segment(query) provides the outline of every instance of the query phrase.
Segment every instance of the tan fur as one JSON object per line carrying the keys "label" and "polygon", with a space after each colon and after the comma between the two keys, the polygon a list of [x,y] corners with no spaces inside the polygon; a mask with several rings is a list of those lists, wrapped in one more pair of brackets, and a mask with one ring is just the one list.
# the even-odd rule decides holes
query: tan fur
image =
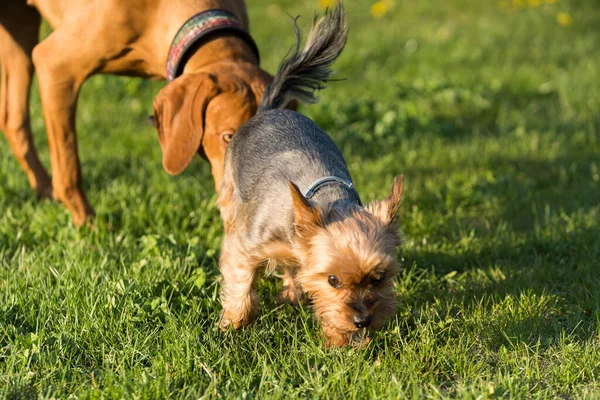
{"label": "tan fur", "polygon": [[[402,239],[396,225],[396,214],[401,204],[403,181],[401,176],[396,179],[390,195],[386,199],[372,203],[363,208],[341,209],[331,206],[322,208],[306,200],[295,185],[290,185],[294,210],[295,230],[294,240],[290,243],[282,241],[263,243],[255,243],[242,228],[247,216],[236,215],[236,197],[230,177],[226,177],[218,203],[226,225],[226,235],[223,245],[220,266],[223,277],[222,303],[224,310],[221,323],[222,330],[233,326],[236,330],[247,325],[259,314],[258,299],[255,290],[255,280],[258,275],[257,271],[268,262],[285,266],[283,290],[279,298],[294,304],[301,300],[304,292],[310,298],[317,317],[321,324],[329,346],[341,346],[350,344],[360,331],[352,321],[357,314],[373,317],[369,330],[379,329],[396,310],[396,301],[393,288],[393,281],[399,270],[396,250]],[[333,287],[329,282],[329,276],[336,276],[340,283],[340,288]],[[230,229],[233,223],[237,229]]]}
{"label": "tan fur", "polygon": [[[243,0],[113,0],[91,1],[69,0],[4,0],[0,9],[0,62],[2,66],[0,101],[0,127],[4,132],[16,157],[29,178],[31,186],[42,196],[58,198],[71,211],[74,224],[81,225],[95,213],[82,188],[82,181],[75,126],[78,93],[85,80],[94,74],[105,73],[165,80],[167,56],[173,37],[188,18],[197,13],[210,8],[224,9],[236,15],[248,30],[248,19]],[[224,33],[201,46],[186,64],[183,75],[166,85],[156,98],[155,111],[165,169],[172,174],[180,173],[198,152],[210,161],[217,190],[222,180],[224,155],[230,136],[254,114],[265,87],[271,80],[271,76],[260,68],[252,49],[240,38]],[[29,93],[34,66],[38,76],[43,112],[48,136],[52,174],[51,180],[38,158],[29,126]],[[40,13],[55,28],[51,35],[38,44]]]}

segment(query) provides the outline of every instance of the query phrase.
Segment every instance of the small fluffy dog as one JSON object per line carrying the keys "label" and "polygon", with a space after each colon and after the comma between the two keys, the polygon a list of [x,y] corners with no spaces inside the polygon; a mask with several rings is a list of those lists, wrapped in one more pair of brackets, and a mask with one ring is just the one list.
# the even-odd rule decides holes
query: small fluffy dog
{"label": "small fluffy dog", "polygon": [[298,43],[293,55],[281,64],[272,84],[266,90],[257,115],[248,121],[234,136],[226,153],[223,183],[218,203],[225,226],[225,236],[221,252],[220,267],[223,276],[221,329],[240,328],[249,324],[259,314],[259,302],[255,289],[259,271],[265,266],[270,273],[278,266],[284,269],[282,298],[293,304],[307,294],[323,327],[329,346],[341,346],[364,341],[366,329],[377,329],[397,310],[392,281],[399,270],[396,250],[401,238],[395,221],[402,197],[402,176],[396,177],[391,193],[386,199],[363,206],[355,189],[342,155],[328,135],[307,117],[292,111],[279,109],[292,100],[316,103],[314,91],[323,88],[331,71],[330,66],[342,51],[348,35],[342,5],[338,6],[313,25],[303,50],[299,51],[300,36],[296,26]]}

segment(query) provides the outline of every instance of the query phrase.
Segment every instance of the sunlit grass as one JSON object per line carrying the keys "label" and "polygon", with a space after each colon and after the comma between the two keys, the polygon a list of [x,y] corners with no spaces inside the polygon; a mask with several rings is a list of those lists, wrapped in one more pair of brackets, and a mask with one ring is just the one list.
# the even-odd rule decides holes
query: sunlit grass
{"label": "sunlit grass", "polygon": [[[109,398],[219,397],[444,398],[600,398],[600,273],[600,161],[599,12],[594,1],[572,2],[564,0],[488,2],[454,1],[347,2],[350,31],[348,46],[335,66],[339,80],[322,93],[320,104],[301,109],[330,133],[346,157],[358,190],[366,201],[386,195],[396,174],[405,173],[406,195],[400,220],[406,239],[401,258],[404,270],[397,282],[398,313],[365,350],[327,350],[310,310],[275,305],[276,280],[260,283],[263,315],[252,327],[235,334],[222,334],[215,328],[220,313],[218,260],[222,231],[208,164],[198,158],[182,175],[172,178],[162,170],[158,138],[146,120],[161,83],[103,76],[90,79],[80,96],[78,117],[79,141],[86,190],[98,213],[94,230],[73,228],[63,206],[34,198],[4,139],[0,145],[0,397]],[[273,71],[294,41],[290,15],[302,14],[300,22],[304,30],[327,1],[255,0],[248,3],[253,30],[266,70]],[[45,164],[49,162],[38,94],[34,92],[32,125]],[[390,5],[380,16],[371,12],[378,2]],[[568,15],[570,23],[560,23],[559,13]]]}

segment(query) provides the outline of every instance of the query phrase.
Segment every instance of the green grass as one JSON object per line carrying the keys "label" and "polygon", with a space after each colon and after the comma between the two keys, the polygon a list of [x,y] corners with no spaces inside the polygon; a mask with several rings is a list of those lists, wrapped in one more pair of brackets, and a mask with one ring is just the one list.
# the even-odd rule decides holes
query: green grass
{"label": "green grass", "polygon": [[[301,110],[328,131],[343,150],[360,193],[366,201],[386,195],[396,174],[405,173],[406,193],[400,222],[407,238],[401,255],[404,269],[397,281],[398,313],[365,350],[326,350],[318,326],[309,309],[296,310],[273,303],[279,283],[272,279],[259,284],[264,315],[244,332],[222,334],[215,328],[220,310],[217,260],[223,235],[208,164],[198,158],[180,177],[169,177],[161,168],[161,154],[155,132],[144,120],[162,83],[98,75],[87,83],[80,98],[77,122],[85,188],[98,213],[94,230],[72,228],[68,213],[59,204],[35,199],[4,139],[0,146],[0,397],[165,398],[229,397],[434,398],[600,398],[600,132],[600,13],[594,1],[567,1],[509,10],[494,1],[398,1],[383,19],[370,16],[370,1],[347,1],[351,33],[348,46],[336,66],[337,77],[347,78],[323,91],[321,103]],[[305,31],[318,2],[249,0],[252,28],[267,70],[273,71],[294,41],[289,15],[302,14]],[[38,95],[34,92],[32,125],[44,161],[48,166],[48,154]],[[567,27],[557,24],[556,14],[568,12],[574,22]]]}

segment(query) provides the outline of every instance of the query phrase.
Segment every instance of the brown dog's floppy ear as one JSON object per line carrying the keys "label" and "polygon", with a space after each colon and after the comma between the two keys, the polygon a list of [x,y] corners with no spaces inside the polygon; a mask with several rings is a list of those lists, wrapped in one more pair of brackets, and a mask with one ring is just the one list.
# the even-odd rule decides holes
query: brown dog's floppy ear
{"label": "brown dog's floppy ear", "polygon": [[262,97],[267,85],[272,81],[272,77],[266,74],[260,78],[253,80],[250,85],[252,91],[255,97],[257,108],[263,98]]}
{"label": "brown dog's floppy ear", "polygon": [[395,179],[390,195],[382,201],[375,201],[367,205],[366,209],[373,215],[380,219],[384,224],[391,224],[395,222],[397,213],[398,213],[401,203],[403,195],[403,175],[399,175]]}
{"label": "brown dog's floppy ear", "polygon": [[294,183],[289,182],[290,191],[291,191],[294,214],[294,225],[296,234],[303,238],[307,238],[313,235],[317,229],[323,226],[322,216],[320,210],[312,206]]}
{"label": "brown dog's floppy ear", "polygon": [[205,73],[199,73],[181,76],[165,86],[156,97],[153,104],[154,110],[154,122],[158,132],[159,141],[163,152],[163,168],[171,175],[176,175],[182,172],[188,165],[201,146],[204,130],[204,119],[207,106],[211,99],[219,93],[216,77]]}

